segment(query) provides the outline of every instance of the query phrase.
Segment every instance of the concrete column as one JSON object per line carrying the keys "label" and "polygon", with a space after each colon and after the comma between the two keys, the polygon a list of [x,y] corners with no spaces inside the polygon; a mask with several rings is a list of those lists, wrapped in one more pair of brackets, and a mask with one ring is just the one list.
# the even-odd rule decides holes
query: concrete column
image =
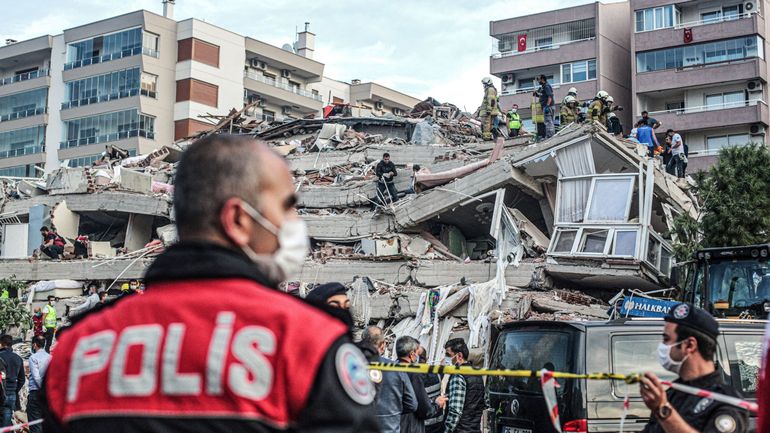
{"label": "concrete column", "polygon": [[129,252],[141,249],[151,240],[153,223],[153,217],[148,215],[130,214],[126,233],[125,246]]}

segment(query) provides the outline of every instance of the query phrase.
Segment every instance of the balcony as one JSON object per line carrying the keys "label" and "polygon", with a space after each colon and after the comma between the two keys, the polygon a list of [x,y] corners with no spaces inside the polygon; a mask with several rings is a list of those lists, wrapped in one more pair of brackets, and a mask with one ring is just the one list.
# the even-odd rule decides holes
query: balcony
{"label": "balcony", "polygon": [[683,38],[684,28],[692,28],[694,42],[698,43],[758,34],[763,37],[765,36],[765,18],[756,13],[739,15],[681,23],[669,28],[633,33],[635,51],[644,51],[662,48],[684,45]]}
{"label": "balcony", "polygon": [[35,79],[41,77],[45,77],[49,76],[49,71],[46,69],[41,69],[29,72],[15,75],[7,77],[0,79],[0,86],[3,86],[21,82]]}
{"label": "balcony", "polygon": [[43,146],[28,146],[23,148],[4,151],[0,151],[0,158],[7,158],[18,157],[27,155],[38,154],[43,152]]}
{"label": "balcony", "polygon": [[323,100],[322,96],[314,94],[310,91],[286,84],[281,83],[272,78],[266,77],[262,74],[252,70],[244,70],[244,86],[248,89],[253,91],[265,99],[277,105],[294,107],[303,112],[310,113],[321,109]]}
{"label": "balcony", "polygon": [[135,48],[123,50],[119,52],[97,56],[65,63],[64,68],[65,71],[95,64],[103,63],[119,59],[133,56],[141,54],[157,58],[159,57],[159,51],[144,47],[133,47]]}
{"label": "balcony", "polygon": [[[581,101],[592,99],[598,90],[596,78],[591,80],[575,83],[553,84],[555,104],[560,104],[570,87],[576,87],[578,95]],[[500,104],[506,112],[513,104],[517,104],[521,109],[528,109],[532,101],[532,94],[536,88],[526,88],[510,91],[505,91],[500,93]]]}
{"label": "balcony", "polygon": [[24,110],[10,113],[2,115],[0,115],[0,122],[5,122],[25,118],[40,115],[47,113],[47,107],[38,107],[32,109]]}
{"label": "balcony", "polygon": [[508,72],[541,67],[587,59],[597,58],[597,45],[594,37],[580,40],[563,42],[546,46],[542,46],[522,52],[513,51],[494,54],[490,60],[490,70],[493,75],[503,74]]}
{"label": "balcony", "polygon": [[769,113],[767,104],[761,100],[752,100],[738,103],[734,102],[704,106],[692,107],[681,109],[652,112],[648,114],[662,123],[664,129],[670,128],[679,132],[757,123],[767,123]]}
{"label": "balcony", "polygon": [[[64,110],[72,108],[85,106],[105,102],[136,96],[141,93],[137,87],[136,89],[131,89],[109,94],[85,98],[79,100],[63,102],[60,109]],[[143,89],[141,92],[142,95],[147,96],[152,93],[154,98],[154,91],[149,93]]]}
{"label": "balcony", "polygon": [[765,61],[761,59],[755,58],[748,60],[739,60],[674,69],[670,69],[658,71],[637,73],[635,77],[636,84],[635,93],[642,93],[674,89],[681,89],[690,87],[703,86],[735,81],[750,80],[760,78],[767,82],[767,67]]}
{"label": "balcony", "polygon": [[116,133],[106,134],[76,139],[67,140],[60,142],[60,149],[69,149],[81,146],[112,142],[134,137],[141,137],[149,139],[154,139],[154,130],[138,129],[132,129],[130,130],[123,131]]}

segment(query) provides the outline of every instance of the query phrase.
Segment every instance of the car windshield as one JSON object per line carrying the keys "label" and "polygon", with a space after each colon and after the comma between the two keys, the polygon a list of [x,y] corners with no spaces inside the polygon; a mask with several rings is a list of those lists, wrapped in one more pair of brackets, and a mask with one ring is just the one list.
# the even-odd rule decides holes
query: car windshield
{"label": "car windshield", "polygon": [[[573,371],[573,361],[574,353],[572,341],[574,333],[565,331],[538,329],[540,330],[522,330],[512,331],[501,334],[491,361],[491,368],[497,368],[519,370],[540,370],[544,368],[553,371]],[[499,392],[518,392],[538,394],[542,393],[539,379],[535,377],[519,378],[489,377],[490,389]],[[565,387],[557,388],[558,393],[562,393]],[[563,385],[565,380],[559,379],[559,384]]]}
{"label": "car windshield", "polygon": [[[709,286],[710,300],[712,304],[719,302],[728,302],[730,308],[747,307],[770,300],[770,260],[742,259],[744,260],[724,261],[709,263]],[[695,287],[702,287],[704,274],[700,272],[696,276]]]}

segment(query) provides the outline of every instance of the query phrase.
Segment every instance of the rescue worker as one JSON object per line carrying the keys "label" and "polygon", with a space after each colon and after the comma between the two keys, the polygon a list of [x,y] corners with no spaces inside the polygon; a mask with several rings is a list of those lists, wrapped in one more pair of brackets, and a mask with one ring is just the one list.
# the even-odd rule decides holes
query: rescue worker
{"label": "rescue worker", "polygon": [[50,353],[53,340],[56,332],[57,322],[57,313],[55,307],[56,298],[52,295],[48,295],[48,303],[44,306],[42,311],[45,342],[45,350]]}
{"label": "rescue worker", "polygon": [[579,113],[579,107],[578,109],[577,99],[571,95],[567,95],[564,99],[561,105],[560,110],[560,122],[562,126],[566,126],[567,124],[572,123],[576,121]]}
{"label": "rescue worker", "polygon": [[[720,371],[715,368],[714,359],[719,331],[718,323],[709,313],[686,303],[681,303],[672,307],[664,319],[663,341],[658,345],[658,355],[660,363],[665,369],[679,376],[675,383],[681,384],[717,393],[735,396],[740,396],[734,389],[723,382]],[[681,392],[670,388],[666,390],[655,374],[648,372],[641,379],[640,390],[643,401],[652,412],[649,422],[644,429],[644,433],[702,432],[707,433],[745,433],[748,429],[748,415],[746,410],[704,397]]]}
{"label": "rescue worker", "polygon": [[518,112],[518,105],[513,103],[512,109],[508,111],[507,116],[508,121],[509,135],[510,137],[514,137],[518,136],[521,128],[521,118]]}
{"label": "rescue worker", "polygon": [[206,137],[192,144],[183,154],[176,173],[174,208],[180,241],[159,256],[144,275],[147,291],[143,296],[124,296],[110,308],[97,309],[75,319],[73,326],[61,333],[44,383],[46,400],[45,431],[146,433],[161,432],[375,432],[379,431],[373,406],[374,392],[363,355],[351,342],[344,324],[301,300],[278,290],[279,283],[299,273],[309,249],[307,229],[295,212],[296,198],[292,179],[284,159],[251,137],[222,134]]}
{"label": "rescue worker", "polygon": [[500,113],[498,105],[498,95],[491,78],[486,77],[481,80],[484,87],[484,96],[479,113],[482,121],[482,138],[485,140],[493,140],[493,121]]}
{"label": "rescue worker", "polygon": [[553,108],[554,110],[554,98],[552,86],[549,84],[545,75],[540,75],[538,78],[538,83],[540,84],[540,88],[538,92],[539,97],[539,101],[542,107],[543,113],[543,121],[545,128],[545,134],[544,138],[550,138],[555,134],[554,117]]}
{"label": "rescue worker", "polygon": [[594,120],[599,121],[603,126],[606,122],[606,119],[604,111],[604,107],[606,106],[606,98],[610,96],[607,92],[602,90],[598,92],[593,100],[590,104],[588,108],[588,120]]}

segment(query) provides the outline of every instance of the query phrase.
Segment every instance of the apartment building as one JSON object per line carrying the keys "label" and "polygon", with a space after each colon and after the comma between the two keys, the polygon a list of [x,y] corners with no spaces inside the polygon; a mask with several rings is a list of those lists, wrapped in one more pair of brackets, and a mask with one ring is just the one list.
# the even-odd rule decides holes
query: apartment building
{"label": "apartment building", "polygon": [[[174,0],[166,0],[163,15],[142,10],[68,29],[55,36],[48,35],[0,47],[0,176],[37,177],[64,164],[72,167],[89,165],[99,157],[107,145],[115,145],[133,154],[146,153],[178,139],[208,128],[215,122],[208,115],[225,115],[233,108],[255,103],[246,114],[262,120],[289,120],[322,114],[323,98],[313,84],[321,84],[325,64],[313,59],[315,35],[306,28],[297,35],[297,41],[280,48],[196,19],[173,20]],[[371,105],[373,111],[398,113],[412,107],[419,100],[373,83],[354,85],[334,81],[340,84],[347,99]]]}
{"label": "apartment building", "polygon": [[631,0],[631,40],[633,69],[634,114],[645,110],[662,123],[662,131],[671,128],[680,132],[689,147],[689,167],[696,170],[713,164],[720,149],[726,146],[744,145],[748,142],[767,143],[768,112],[767,67],[765,52],[768,24],[763,14],[768,10],[768,2],[760,0],[733,1],[729,0],[708,1]]}
{"label": "apartment building", "polygon": [[321,81],[310,86],[324,101],[324,105],[335,104],[350,104],[368,111],[377,116],[384,116],[390,114],[400,116],[409,112],[421,100],[385,86],[371,82],[363,82],[358,79],[353,79],[350,83],[332,79],[327,77],[322,77]]}
{"label": "apartment building", "polygon": [[[532,101],[532,94],[536,87],[536,77],[542,74],[547,76],[554,89],[557,107],[566,95],[569,88],[576,87],[580,101],[591,100],[599,90],[605,90],[614,97],[616,103],[626,108],[620,115],[623,124],[628,125],[631,120],[631,91],[630,68],[631,63],[630,32],[628,21],[630,7],[628,2],[605,4],[597,2],[589,4],[531,15],[490,22],[490,35],[496,40],[493,54],[490,59],[490,73],[502,79],[500,104],[506,111],[514,104],[519,105],[526,128],[532,130],[529,107]],[[482,95],[482,88],[479,82],[479,102]]]}

